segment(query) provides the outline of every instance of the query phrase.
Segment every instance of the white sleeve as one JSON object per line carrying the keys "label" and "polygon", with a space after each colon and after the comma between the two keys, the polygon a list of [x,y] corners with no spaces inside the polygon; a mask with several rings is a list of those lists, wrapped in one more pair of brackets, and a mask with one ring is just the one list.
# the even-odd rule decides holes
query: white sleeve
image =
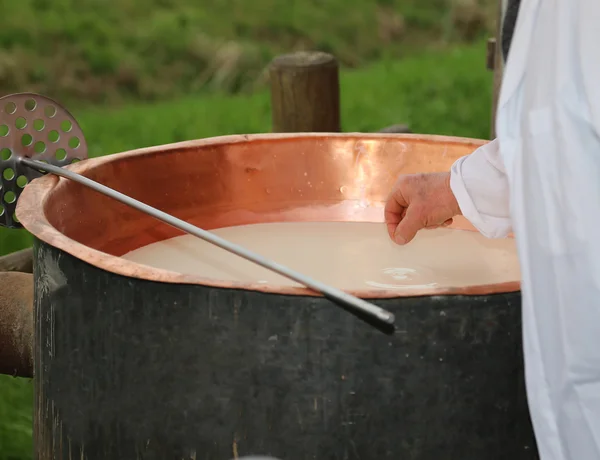
{"label": "white sleeve", "polygon": [[487,238],[500,238],[508,236],[512,231],[509,200],[510,200],[508,180],[500,153],[498,140],[495,139],[474,151],[470,154],[457,160],[451,168],[450,186],[456,198],[463,216]]}

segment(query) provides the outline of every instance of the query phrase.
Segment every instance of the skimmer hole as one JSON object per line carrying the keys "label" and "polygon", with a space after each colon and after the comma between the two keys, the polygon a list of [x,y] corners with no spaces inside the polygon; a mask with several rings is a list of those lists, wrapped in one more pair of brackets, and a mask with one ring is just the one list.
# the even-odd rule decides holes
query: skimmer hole
{"label": "skimmer hole", "polygon": [[0,216],[3,216],[5,211],[5,210],[2,204],[0,204]]}
{"label": "skimmer hole", "polygon": [[12,102],[9,102],[5,105],[4,109],[7,114],[13,114],[16,112],[17,108],[16,104]]}
{"label": "skimmer hole", "polygon": [[13,213],[13,220],[18,223],[20,222],[16,214],[16,213],[17,212]]}
{"label": "skimmer hole", "polygon": [[16,119],[15,123],[15,127],[18,129],[23,129],[27,126],[27,122],[25,118],[21,117],[20,117]]}
{"label": "skimmer hole", "polygon": [[48,140],[51,142],[55,143],[59,141],[60,137],[60,136],[57,130],[53,130],[48,133]]}
{"label": "skimmer hole", "polygon": [[51,105],[49,105],[45,107],[44,112],[45,116],[49,118],[53,118],[56,114],[57,113],[57,109],[53,106]]}
{"label": "skimmer hole", "polygon": [[38,141],[40,142],[36,142],[34,146],[34,152],[38,154],[41,154],[45,152],[46,150],[46,146],[44,142]]}
{"label": "skimmer hole", "polygon": [[71,162],[71,164],[74,164],[80,162],[78,161],[82,161],[80,159],[76,158],[74,158]]}
{"label": "skimmer hole", "polygon": [[3,124],[4,125],[0,125],[0,137],[5,137],[7,136],[9,132],[9,128],[8,126]]}
{"label": "skimmer hole", "polygon": [[0,159],[4,161],[6,161],[10,159],[12,155],[12,151],[11,150],[7,148],[4,148],[0,150]]}
{"label": "skimmer hole", "polygon": [[22,146],[26,147],[31,145],[33,142],[33,137],[29,134],[24,134],[21,139],[21,142]]}
{"label": "skimmer hole", "polygon": [[27,177],[22,175],[18,177],[16,181],[18,187],[23,188],[27,185],[28,181]]}
{"label": "skimmer hole", "polygon": [[78,137],[72,137],[71,139],[70,137],[68,144],[70,148],[75,149],[79,147],[80,145],[80,141]]}
{"label": "skimmer hole", "polygon": [[33,125],[35,130],[40,131],[41,131],[45,128],[45,124],[43,120],[41,119],[36,119]]}
{"label": "skimmer hole", "polygon": [[4,201],[9,204],[14,203],[16,200],[16,196],[14,192],[10,191],[9,191],[5,193],[4,197]]}
{"label": "skimmer hole", "polygon": [[66,150],[61,148],[61,149],[56,150],[55,155],[56,159],[59,161],[63,161],[67,156]]}
{"label": "skimmer hole", "polygon": [[29,111],[34,111],[37,106],[37,104],[35,100],[33,99],[30,99],[26,100],[24,105],[26,110]]}
{"label": "skimmer hole", "polygon": [[8,168],[3,171],[3,178],[8,181],[14,179],[15,175],[14,169]]}
{"label": "skimmer hole", "polygon": [[72,123],[68,120],[64,120],[66,121],[61,122],[60,127],[63,132],[67,132],[71,131],[72,127]]}

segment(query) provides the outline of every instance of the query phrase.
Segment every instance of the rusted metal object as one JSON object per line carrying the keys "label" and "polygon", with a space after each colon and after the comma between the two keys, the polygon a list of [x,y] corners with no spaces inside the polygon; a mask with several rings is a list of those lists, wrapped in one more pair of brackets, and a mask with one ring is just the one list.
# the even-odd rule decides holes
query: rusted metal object
{"label": "rusted metal object", "polygon": [[[498,459],[532,460],[537,458],[525,396],[521,350],[519,282],[457,289],[424,289],[407,293],[356,289],[353,293],[394,312],[399,330],[388,338],[342,311],[330,308],[326,299],[307,289],[213,280],[146,267],[118,257],[133,249],[180,234],[177,230],[73,182],[48,175],[27,185],[16,208],[19,220],[35,236],[35,431],[37,459],[172,458],[200,458],[215,460],[264,452],[279,458],[342,460],[350,457]],[[68,167],[92,179],[206,229],[271,221],[383,221],[383,205],[397,174],[448,170],[451,164],[487,141],[433,136],[377,134],[272,134],[224,137],[150,148],[86,161]],[[464,219],[455,219],[454,227],[473,229]]]}
{"label": "rusted metal object", "polygon": [[33,377],[32,353],[33,337],[33,275],[24,273],[18,273],[0,272],[0,373],[21,377]]}
{"label": "rusted metal object", "polygon": [[27,248],[0,257],[0,272],[12,272],[33,273],[33,253],[31,248]]}

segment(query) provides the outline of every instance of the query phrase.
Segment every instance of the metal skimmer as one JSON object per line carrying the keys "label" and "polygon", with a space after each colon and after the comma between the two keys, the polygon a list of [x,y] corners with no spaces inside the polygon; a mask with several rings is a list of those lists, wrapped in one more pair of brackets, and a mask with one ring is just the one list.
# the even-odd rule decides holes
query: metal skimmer
{"label": "metal skimmer", "polygon": [[17,199],[28,182],[42,175],[39,171],[23,164],[20,160],[24,157],[34,159],[39,162],[44,162],[61,167],[87,158],[87,146],[80,126],[69,112],[50,99],[36,94],[21,93],[0,98],[0,198],[0,225],[11,228],[22,228],[15,215]]}
{"label": "metal skimmer", "polygon": [[197,227],[112,189],[63,167],[87,158],[87,146],[82,130],[71,114],[54,101],[43,96],[30,93],[21,93],[0,98],[0,225],[12,228],[22,227],[14,213],[20,195],[27,183],[46,173],[51,173],[77,182],[149,215],[182,231],[204,240],[321,293],[355,315],[386,333],[393,333],[394,315],[375,305],[301,274]]}

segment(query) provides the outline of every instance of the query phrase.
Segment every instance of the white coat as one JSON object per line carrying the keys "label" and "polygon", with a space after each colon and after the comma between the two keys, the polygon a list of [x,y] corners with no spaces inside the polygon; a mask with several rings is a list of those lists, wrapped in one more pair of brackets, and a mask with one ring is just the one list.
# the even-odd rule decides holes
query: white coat
{"label": "white coat", "polygon": [[496,123],[497,139],[456,162],[451,170],[451,186],[463,214],[487,237],[503,237],[514,230],[522,273],[523,334],[528,401],[541,460],[600,460],[600,0],[522,0],[501,90]]}

